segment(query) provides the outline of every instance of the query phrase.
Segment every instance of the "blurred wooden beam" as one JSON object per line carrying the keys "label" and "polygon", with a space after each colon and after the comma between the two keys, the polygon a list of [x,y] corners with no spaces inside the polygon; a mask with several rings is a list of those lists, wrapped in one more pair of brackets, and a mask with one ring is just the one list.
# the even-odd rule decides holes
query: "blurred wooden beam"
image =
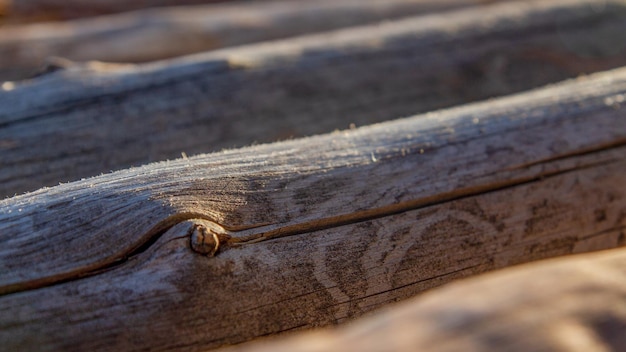
{"label": "blurred wooden beam", "polygon": [[[77,61],[97,60],[115,62],[145,62],[220,48],[311,33],[450,9],[481,3],[477,0],[453,0],[443,1],[421,0],[338,0],[304,1],[282,0],[199,6],[161,8],[73,21],[0,27],[0,80],[14,80],[30,76],[41,69],[46,58],[56,56]],[[142,2],[125,1],[124,4],[136,6]]]}
{"label": "blurred wooden beam", "polygon": [[[385,24],[216,51],[211,53],[147,65],[112,65],[97,63],[50,67],[57,70],[30,81],[0,84],[0,196],[6,196],[148,162],[180,157],[182,151],[189,155],[233,147],[315,134],[364,125],[520,91],[581,74],[626,65],[626,51],[621,36],[626,30],[626,21],[619,20],[626,10],[622,3],[611,3],[600,14],[583,1],[562,1],[499,4],[491,7],[409,19]],[[583,56],[591,52],[599,56]]]}

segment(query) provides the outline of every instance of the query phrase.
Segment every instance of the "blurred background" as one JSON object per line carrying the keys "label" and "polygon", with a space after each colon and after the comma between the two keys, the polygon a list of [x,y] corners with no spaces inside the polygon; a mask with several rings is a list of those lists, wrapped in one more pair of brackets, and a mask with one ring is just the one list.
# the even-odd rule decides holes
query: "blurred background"
{"label": "blurred background", "polygon": [[59,57],[76,61],[145,62],[222,48],[360,25],[372,24],[414,16],[444,12],[474,6],[482,6],[507,0],[319,0],[312,1],[284,0],[231,1],[227,0],[146,0],[140,1],[108,0],[0,0],[0,80],[17,80],[27,78],[39,72],[50,57]]}

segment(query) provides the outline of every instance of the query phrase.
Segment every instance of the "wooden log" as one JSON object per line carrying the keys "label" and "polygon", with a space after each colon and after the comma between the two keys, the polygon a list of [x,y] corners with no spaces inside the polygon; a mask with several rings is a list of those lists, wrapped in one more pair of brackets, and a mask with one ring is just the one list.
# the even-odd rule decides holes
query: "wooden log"
{"label": "wooden log", "polygon": [[[57,56],[76,61],[96,60],[114,62],[145,62],[226,47],[345,27],[431,12],[435,12],[484,2],[477,0],[450,0],[444,1],[418,0],[325,0],[312,2],[304,1],[282,0],[199,6],[162,8],[67,22],[56,22],[4,27],[0,27],[0,80],[14,80],[26,78],[40,70],[46,57]],[[125,1],[124,4],[136,5],[142,3]]]}
{"label": "wooden log", "polygon": [[307,334],[281,341],[248,344],[223,350],[232,352],[239,351],[306,352],[351,350],[364,352],[393,350],[398,352],[411,351],[618,351],[626,349],[626,299],[626,251],[622,249],[595,254],[590,254],[527,265],[456,283],[432,291],[409,302],[404,302],[345,328]]}
{"label": "wooden log", "polygon": [[[626,30],[626,21],[617,21],[626,9],[622,2],[606,4],[606,12],[599,13],[585,1],[561,0],[548,2],[499,4],[489,8],[416,18],[374,26],[224,50],[164,63],[114,66],[96,63],[60,70],[32,81],[2,84],[0,103],[0,196],[6,196],[148,162],[232,147],[327,132],[353,124],[359,126],[480,99],[519,91],[583,73],[625,64],[626,56],[621,36]],[[600,58],[578,56],[579,52],[592,49]]]}
{"label": "wooden log", "polygon": [[343,132],[148,165],[59,186],[0,201],[0,340],[8,350],[32,349],[85,350],[206,349],[276,333],[340,322],[385,304],[462,277],[533,260],[624,245],[626,223],[626,117],[622,106],[626,98],[626,68],[515,96]]}

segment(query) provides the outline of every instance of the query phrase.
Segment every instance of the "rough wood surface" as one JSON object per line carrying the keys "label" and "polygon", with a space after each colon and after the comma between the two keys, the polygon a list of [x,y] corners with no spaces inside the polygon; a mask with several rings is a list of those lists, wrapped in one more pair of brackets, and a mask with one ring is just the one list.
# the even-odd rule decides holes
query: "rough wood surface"
{"label": "rough wood surface", "polygon": [[223,50],[164,63],[115,66],[95,63],[61,70],[21,84],[3,83],[0,102],[0,196],[6,196],[148,162],[218,150],[230,147],[327,132],[354,124],[358,126],[527,89],[568,77],[624,64],[626,57],[622,35],[626,30],[623,2],[606,4],[606,11],[599,12],[585,1],[561,0],[546,2],[497,4],[486,10],[469,10],[392,22],[377,26],[342,30],[326,34]]}
{"label": "rough wood surface", "polygon": [[240,351],[271,352],[357,351],[369,352],[378,351],[560,351],[623,351],[626,344],[626,249],[597,253],[527,265],[452,284],[386,310],[371,317],[339,330],[310,333],[286,340],[251,344],[225,350],[231,352]]}
{"label": "rough wood surface", "polygon": [[[182,7],[161,8],[66,22],[57,22],[0,27],[0,80],[14,80],[31,76],[41,69],[46,58],[56,56],[76,61],[96,60],[114,62],[144,62],[232,46],[351,26],[430,12],[435,12],[483,2],[475,0],[450,0],[446,1],[416,0],[334,0],[303,1],[282,0]],[[126,4],[137,4],[126,0]]]}
{"label": "rough wood surface", "polygon": [[[148,165],[63,185],[0,201],[0,340],[8,350],[43,348],[66,350],[193,350],[213,347],[300,328],[332,324],[458,278],[514,264],[555,256],[625,245],[626,218],[626,117],[622,106],[626,98],[626,70],[622,69],[572,81],[526,94],[332,134]],[[219,250],[213,258],[190,250],[192,234],[195,248],[211,252],[219,240]]]}

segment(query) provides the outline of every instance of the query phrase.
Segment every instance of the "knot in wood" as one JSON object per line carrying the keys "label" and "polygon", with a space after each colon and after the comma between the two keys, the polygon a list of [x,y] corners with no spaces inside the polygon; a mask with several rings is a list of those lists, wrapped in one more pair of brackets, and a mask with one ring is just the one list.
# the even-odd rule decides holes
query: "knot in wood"
{"label": "knot in wood", "polygon": [[194,225],[191,231],[190,242],[192,250],[198,253],[209,256],[214,256],[217,251],[218,251],[220,242],[218,236],[212,231],[206,227],[200,224],[194,224]]}

